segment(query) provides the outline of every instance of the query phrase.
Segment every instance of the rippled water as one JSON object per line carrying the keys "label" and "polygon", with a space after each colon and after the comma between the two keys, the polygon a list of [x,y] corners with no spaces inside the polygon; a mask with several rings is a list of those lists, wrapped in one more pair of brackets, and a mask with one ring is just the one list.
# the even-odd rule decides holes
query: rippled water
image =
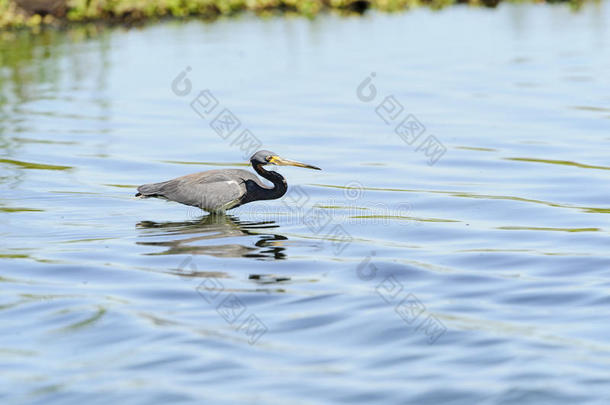
{"label": "rippled water", "polygon": [[[31,36],[19,33],[1,43],[0,112],[1,360],[0,397],[3,403],[120,403],[124,404],[223,403],[606,404],[610,398],[610,322],[609,197],[610,35],[608,2],[600,2],[575,12],[564,6],[504,5],[495,10],[455,7],[438,12],[423,9],[396,15],[370,13],[362,17],[321,16],[315,19],[242,17],[210,23],[168,22],[131,30],[86,28]],[[285,199],[248,204],[223,217],[209,217],[179,204],[133,198],[136,186],[210,168],[246,166],[236,133],[223,140],[189,105],[205,88],[226,108],[266,147],[285,157],[321,166],[322,172],[282,167],[292,189]],[[415,140],[415,125],[400,138],[394,128],[411,113],[426,130]],[[176,77],[190,67],[185,79]]]}

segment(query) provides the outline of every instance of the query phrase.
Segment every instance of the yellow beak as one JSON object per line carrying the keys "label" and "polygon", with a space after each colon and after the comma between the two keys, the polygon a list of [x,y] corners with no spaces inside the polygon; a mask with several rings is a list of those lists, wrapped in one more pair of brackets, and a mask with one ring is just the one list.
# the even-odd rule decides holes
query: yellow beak
{"label": "yellow beak", "polygon": [[289,166],[293,166],[307,168],[317,170],[321,170],[321,169],[315,166],[306,164],[300,162],[284,159],[278,156],[273,156],[269,159],[269,163],[277,165]]}

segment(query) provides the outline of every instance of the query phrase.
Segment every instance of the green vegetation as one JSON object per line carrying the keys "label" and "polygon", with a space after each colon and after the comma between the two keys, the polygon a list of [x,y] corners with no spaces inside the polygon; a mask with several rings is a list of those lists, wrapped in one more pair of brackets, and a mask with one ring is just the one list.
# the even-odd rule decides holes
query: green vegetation
{"label": "green vegetation", "polygon": [[[60,25],[70,22],[104,21],[130,23],[165,17],[183,18],[190,16],[197,16],[210,19],[245,11],[249,11],[264,15],[278,12],[299,14],[311,17],[322,11],[335,10],[345,13],[361,13],[370,8],[391,12],[424,5],[434,8],[439,8],[456,3],[464,3],[495,7],[501,0],[0,0],[0,28],[36,27],[48,24]],[[585,0],[564,0],[576,8]],[[542,2],[555,2],[563,0],[531,0]]]}

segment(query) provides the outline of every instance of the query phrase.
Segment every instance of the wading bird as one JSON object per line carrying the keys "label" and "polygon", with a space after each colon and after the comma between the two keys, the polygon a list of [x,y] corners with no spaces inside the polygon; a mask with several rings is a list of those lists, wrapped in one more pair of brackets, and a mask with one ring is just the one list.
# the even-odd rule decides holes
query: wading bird
{"label": "wading bird", "polygon": [[285,178],[277,172],[263,169],[264,165],[272,164],[277,165],[287,165],[319,170],[318,167],[282,158],[272,152],[265,150],[257,151],[251,158],[250,162],[254,169],[259,175],[273,183],[273,187],[266,186],[256,175],[248,171],[239,169],[231,169],[213,170],[191,174],[160,183],[146,184],[138,187],[136,197],[145,198],[156,197],[200,208],[211,213],[221,213],[225,211],[253,201],[277,199],[283,196],[287,190],[287,184]]}

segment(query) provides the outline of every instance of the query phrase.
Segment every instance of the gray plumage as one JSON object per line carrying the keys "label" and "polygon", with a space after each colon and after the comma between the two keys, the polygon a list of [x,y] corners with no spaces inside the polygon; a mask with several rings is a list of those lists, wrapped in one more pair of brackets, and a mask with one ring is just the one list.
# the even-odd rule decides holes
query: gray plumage
{"label": "gray plumage", "polygon": [[250,160],[255,171],[260,175],[273,183],[272,187],[265,185],[255,174],[245,170],[237,169],[229,169],[213,170],[191,174],[160,183],[146,184],[139,187],[136,196],[142,198],[156,197],[200,208],[211,213],[219,213],[256,200],[276,199],[281,197],[287,192],[287,184],[283,176],[276,172],[263,169],[264,165],[270,164],[299,166],[319,170],[317,167],[283,159],[271,152],[262,150],[254,154]]}

